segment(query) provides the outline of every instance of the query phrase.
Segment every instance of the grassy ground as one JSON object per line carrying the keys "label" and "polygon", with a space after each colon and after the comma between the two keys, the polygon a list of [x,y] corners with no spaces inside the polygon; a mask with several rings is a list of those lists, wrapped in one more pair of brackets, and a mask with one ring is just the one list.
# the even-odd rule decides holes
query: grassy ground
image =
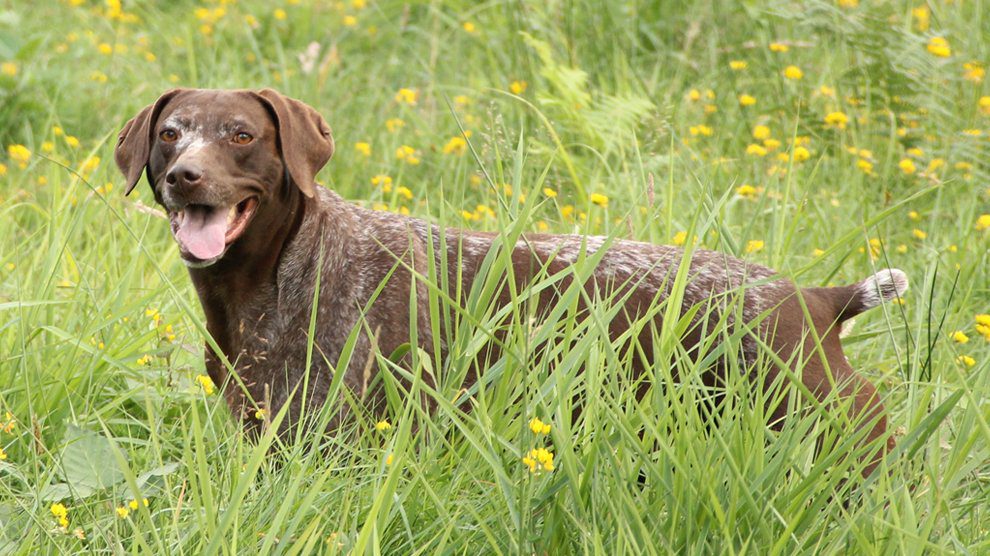
{"label": "grassy ground", "polygon": [[[681,2],[516,1],[472,2],[126,2],[54,1],[41,3],[0,2],[0,461],[0,553],[240,553],[244,552],[505,553],[986,553],[989,549],[990,421],[988,236],[990,91],[982,69],[990,57],[990,9],[985,2]],[[762,401],[743,379],[729,380],[727,410],[714,425],[693,409],[704,392],[695,374],[674,385],[667,369],[654,371],[666,387],[637,402],[615,377],[626,372],[628,360],[589,322],[554,319],[555,352],[534,354],[523,329],[467,415],[445,402],[432,416],[394,396],[387,428],[368,420],[316,450],[312,440],[269,454],[270,437],[256,443],[242,437],[202,367],[202,317],[182,263],[144,183],[126,199],[112,157],[113,140],[125,120],[171,86],[276,88],[318,107],[334,128],[338,153],[318,179],[356,202],[474,229],[576,231],[667,243],[690,241],[776,267],[806,285],[852,282],[887,264],[908,271],[913,286],[904,302],[860,318],[845,347],[852,363],[881,387],[900,446],[873,481],[859,480],[849,444],[815,457],[814,440],[830,412],[813,408],[778,432],[766,429]],[[571,420],[571,394],[584,392],[587,402],[579,419]],[[536,474],[522,460],[535,448],[546,448]],[[459,386],[447,379],[435,397],[451,400]],[[550,425],[549,434],[529,428],[534,417]],[[436,372],[456,377],[456,360]]]}

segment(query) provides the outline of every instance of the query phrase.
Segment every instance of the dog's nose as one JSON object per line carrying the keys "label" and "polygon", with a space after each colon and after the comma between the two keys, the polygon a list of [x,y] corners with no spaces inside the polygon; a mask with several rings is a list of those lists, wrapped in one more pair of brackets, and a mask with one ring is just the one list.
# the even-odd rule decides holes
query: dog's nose
{"label": "dog's nose", "polygon": [[166,175],[166,182],[171,185],[192,186],[196,186],[203,176],[203,169],[197,165],[186,162],[180,162],[172,167]]}

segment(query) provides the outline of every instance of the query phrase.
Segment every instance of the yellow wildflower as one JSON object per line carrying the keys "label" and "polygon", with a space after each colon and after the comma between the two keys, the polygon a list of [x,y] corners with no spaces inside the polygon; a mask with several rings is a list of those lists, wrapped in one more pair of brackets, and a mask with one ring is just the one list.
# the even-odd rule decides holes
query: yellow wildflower
{"label": "yellow wildflower", "polygon": [[789,45],[779,42],[773,42],[769,44],[769,48],[772,52],[781,53],[785,53],[789,51]]}
{"label": "yellow wildflower", "polygon": [[793,65],[789,65],[783,70],[783,74],[785,78],[792,80],[800,80],[803,76],[803,71],[798,67]]}
{"label": "yellow wildflower", "polygon": [[409,145],[403,145],[396,149],[396,157],[401,160],[411,165],[416,165],[420,163],[420,160],[417,155],[417,151]]}
{"label": "yellow wildflower", "polygon": [[795,162],[802,162],[810,159],[811,154],[809,150],[802,146],[798,146],[793,149],[792,157]]}
{"label": "yellow wildflower", "polygon": [[75,136],[69,135],[65,135],[64,139],[67,145],[71,148],[78,148],[80,145],[80,141]]}
{"label": "yellow wildflower", "polygon": [[371,145],[367,142],[355,142],[355,150],[360,154],[366,157],[371,157]]}
{"label": "yellow wildflower", "polygon": [[475,33],[477,30],[476,26],[473,22],[467,21],[462,24],[462,28],[468,33]]}
{"label": "yellow wildflower", "polygon": [[826,97],[835,98],[835,89],[826,85],[821,85],[818,90],[819,94]]}
{"label": "yellow wildflower", "polygon": [[756,98],[748,94],[741,94],[738,98],[739,104],[744,107],[755,105],[757,101]]}
{"label": "yellow wildflower", "polygon": [[145,508],[149,506],[149,502],[147,498],[142,498],[140,505],[137,500],[132,500],[128,502],[129,509],[136,511],[142,504]]}
{"label": "yellow wildflower", "polygon": [[985,115],[990,115],[990,96],[982,96],[978,101],[978,106],[980,111]]}
{"label": "yellow wildflower", "polygon": [[542,190],[545,196],[549,198],[553,198],[557,197],[557,193],[554,189],[547,187]]}
{"label": "yellow wildflower", "polygon": [[746,154],[760,157],[764,157],[768,152],[766,148],[758,144],[749,144],[746,149]]}
{"label": "yellow wildflower", "polygon": [[280,8],[274,10],[273,14],[276,20],[285,20],[287,16],[287,14],[285,10]]}
{"label": "yellow wildflower", "polygon": [[849,120],[847,115],[840,111],[836,111],[830,113],[825,116],[824,120],[827,126],[836,128],[841,130],[845,129]]}
{"label": "yellow wildflower", "polygon": [[32,154],[30,150],[23,145],[19,144],[12,144],[7,147],[7,151],[10,158],[22,169],[26,168]]}
{"label": "yellow wildflower", "polygon": [[260,408],[255,411],[254,415],[255,419],[260,420],[264,420],[267,415],[267,411],[263,408]]}
{"label": "yellow wildflower", "polygon": [[738,60],[733,60],[729,62],[729,66],[732,70],[736,71],[740,71],[745,69],[748,67],[748,63],[746,61]]}
{"label": "yellow wildflower", "polygon": [[214,384],[211,379],[208,375],[199,374],[195,378],[196,382],[200,385],[206,396],[213,395],[215,388]]}
{"label": "yellow wildflower", "polygon": [[937,57],[947,58],[951,56],[951,49],[949,43],[944,37],[936,36],[937,37],[932,37],[926,47],[929,53],[930,53]]}
{"label": "yellow wildflower", "polygon": [[391,118],[386,120],[385,124],[387,129],[391,133],[393,133],[405,126],[405,122],[399,118]]}
{"label": "yellow wildflower", "polygon": [[701,99],[701,92],[697,89],[692,89],[687,93],[687,98],[689,101],[696,102]]}
{"label": "yellow wildflower", "polygon": [[535,417],[529,422],[529,428],[534,434],[541,435],[546,435],[550,433],[551,429],[551,424],[542,422],[539,418]]}
{"label": "yellow wildflower", "polygon": [[676,246],[681,246],[685,244],[687,237],[687,231],[680,231],[676,233],[672,239],[672,243]]}
{"label": "yellow wildflower", "polygon": [[956,330],[950,336],[954,342],[961,344],[965,344],[969,341],[969,337],[962,331]]}
{"label": "yellow wildflower", "polygon": [[466,153],[467,147],[467,142],[462,136],[454,136],[443,146],[442,150],[443,154],[452,154],[460,156]]}
{"label": "yellow wildflower", "polygon": [[709,126],[702,124],[697,125],[689,127],[689,131],[690,135],[695,136],[701,135],[706,136],[713,136],[713,129]]}
{"label": "yellow wildflower", "polygon": [[975,227],[976,231],[982,231],[990,229],[990,214],[981,214],[976,221]]}
{"label": "yellow wildflower", "polygon": [[411,200],[413,198],[413,194],[411,190],[404,186],[400,186],[396,188],[396,192],[399,196],[403,197],[407,200]]}
{"label": "yellow wildflower", "polygon": [[121,506],[116,508],[116,513],[119,518],[127,518],[130,512],[129,508],[125,506]]}
{"label": "yellow wildflower", "polygon": [[838,5],[843,8],[852,9],[858,7],[859,3],[859,0],[837,0]]}
{"label": "yellow wildflower", "polygon": [[58,523],[62,528],[66,528],[69,524],[67,517],[68,513],[67,508],[61,503],[53,503],[50,507],[50,512],[56,519]]}
{"label": "yellow wildflower", "polygon": [[151,363],[152,359],[151,355],[146,354],[136,360],[136,364],[140,366],[145,366]]}
{"label": "yellow wildflower", "polygon": [[528,82],[520,80],[515,80],[510,83],[509,89],[512,94],[517,95],[521,95],[526,91],[528,87]]}
{"label": "yellow wildflower", "polygon": [[765,247],[765,242],[761,240],[750,240],[745,244],[744,252],[748,254],[756,252],[761,250]]}
{"label": "yellow wildflower", "polygon": [[553,460],[554,454],[545,448],[535,448],[529,452],[522,459],[523,464],[526,465],[531,473],[536,473],[542,471],[552,472],[555,468]]}
{"label": "yellow wildflower", "polygon": [[873,175],[873,163],[868,160],[864,159],[859,159],[857,162],[857,167],[867,175]]}
{"label": "yellow wildflower", "polygon": [[342,20],[342,24],[346,27],[356,27],[358,24],[358,20],[356,16],[352,15],[345,15]]}
{"label": "yellow wildflower", "polygon": [[609,199],[606,195],[598,193],[594,193],[590,195],[589,199],[592,203],[596,205],[604,208],[608,206]]}
{"label": "yellow wildflower", "polygon": [[0,449],[0,461],[5,460],[9,457],[8,456],[4,449],[1,446]]}
{"label": "yellow wildflower", "polygon": [[930,25],[930,17],[931,13],[929,7],[924,4],[911,10],[911,14],[915,21],[915,27],[917,31],[924,32],[928,30]]}
{"label": "yellow wildflower", "polygon": [[416,105],[418,94],[415,89],[405,88],[400,88],[395,96],[395,101],[400,104]]}
{"label": "yellow wildflower", "polygon": [[747,184],[743,184],[736,189],[736,194],[744,198],[752,199],[756,198],[759,192],[757,188],[751,185]]}
{"label": "yellow wildflower", "polygon": [[771,131],[768,126],[762,125],[758,125],[753,128],[752,134],[753,138],[759,140],[764,140],[770,137]]}
{"label": "yellow wildflower", "polygon": [[781,141],[771,138],[767,138],[769,139],[764,140],[763,144],[767,151],[771,151],[775,150],[781,146]]}
{"label": "yellow wildflower", "polygon": [[916,172],[916,167],[913,161],[909,158],[904,158],[899,161],[898,165],[901,170],[906,174],[912,174]]}
{"label": "yellow wildflower", "polygon": [[0,73],[7,76],[12,77],[16,76],[19,69],[17,64],[12,62],[5,62],[2,64],[0,64]]}
{"label": "yellow wildflower", "polygon": [[971,62],[967,62],[963,64],[964,70],[963,77],[967,80],[976,83],[981,83],[987,73],[982,63],[973,61]]}
{"label": "yellow wildflower", "polygon": [[957,357],[957,362],[961,363],[967,367],[972,367],[976,365],[976,361],[973,357],[966,355],[961,355]]}
{"label": "yellow wildflower", "polygon": [[916,228],[912,230],[912,236],[916,238],[916,239],[923,240],[927,238],[927,233],[922,230]]}
{"label": "yellow wildflower", "polygon": [[388,430],[392,427],[391,423],[387,420],[379,420],[375,425],[375,429],[378,431],[384,431]]}

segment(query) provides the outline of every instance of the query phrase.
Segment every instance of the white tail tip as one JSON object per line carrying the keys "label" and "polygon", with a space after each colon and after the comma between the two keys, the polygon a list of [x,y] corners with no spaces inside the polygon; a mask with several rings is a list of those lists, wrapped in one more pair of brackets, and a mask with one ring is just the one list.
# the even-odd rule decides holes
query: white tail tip
{"label": "white tail tip", "polygon": [[883,269],[859,283],[861,299],[866,309],[878,306],[880,303],[904,296],[909,287],[909,282],[906,274],[898,269]]}

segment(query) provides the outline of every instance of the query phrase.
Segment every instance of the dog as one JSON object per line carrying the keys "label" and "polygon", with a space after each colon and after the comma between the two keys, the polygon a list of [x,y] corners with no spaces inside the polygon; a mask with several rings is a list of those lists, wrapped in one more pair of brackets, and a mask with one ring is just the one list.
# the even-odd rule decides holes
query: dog
{"label": "dog", "polygon": [[[686,262],[680,314],[696,311],[680,343],[695,353],[719,323],[751,327],[741,340],[744,369],[755,364],[761,349],[779,356],[778,370],[790,371],[815,400],[839,399],[864,441],[879,447],[865,457],[864,476],[870,473],[894,443],[887,431],[885,410],[874,386],[849,365],[839,340],[841,324],[856,315],[904,294],[909,284],[903,271],[887,268],[851,286],[799,288],[770,269],[702,248],[686,254],[682,248],[591,236],[526,234],[513,245],[497,247],[499,234],[440,228],[423,220],[359,207],[313,181],[335,151],[330,127],[315,109],[272,90],[169,89],[124,125],[115,148],[115,161],[125,177],[128,195],[145,174],[158,204],[167,212],[173,234],[201,302],[209,332],[240,380],[232,380],[221,356],[207,347],[206,368],[214,383],[223,385],[227,404],[248,426],[256,408],[277,412],[288,402],[287,420],[323,406],[336,371],[349,391],[365,396],[376,354],[389,354],[412,341],[431,357],[444,360],[447,339],[433,337],[425,279],[431,272],[467,293],[485,267],[483,262],[493,249],[510,249],[512,277],[505,279],[493,303],[500,308],[514,302],[511,290],[520,291],[538,275],[561,277],[532,298],[542,315],[578,277],[568,271],[580,258],[597,257],[593,273],[577,283],[593,296],[612,295],[624,305],[609,325],[609,335],[616,339],[643,317],[651,322],[637,336],[641,349],[634,365],[640,372],[651,364],[652,342],[662,325],[663,311],[654,310],[672,294],[677,273]],[[334,369],[354,330],[358,330],[348,366]],[[774,421],[787,416],[783,404],[772,411]],[[312,351],[308,350],[310,321],[315,316]],[[478,377],[472,370],[465,379],[468,388]],[[493,341],[486,362],[499,354]],[[304,383],[306,395],[292,393]],[[341,414],[331,421],[331,428],[341,423]]]}

